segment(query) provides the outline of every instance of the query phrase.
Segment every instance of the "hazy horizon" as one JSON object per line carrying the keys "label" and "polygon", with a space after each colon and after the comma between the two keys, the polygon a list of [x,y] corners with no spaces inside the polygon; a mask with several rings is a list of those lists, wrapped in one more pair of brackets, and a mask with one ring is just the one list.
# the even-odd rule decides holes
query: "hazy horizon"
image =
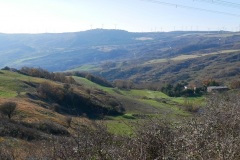
{"label": "hazy horizon", "polygon": [[131,33],[161,33],[178,32],[221,32],[219,31],[224,32],[231,32],[235,33],[240,32],[240,31],[235,31],[219,30],[210,30],[212,31],[206,30],[179,30],[163,31],[147,31],[143,32],[139,31],[133,32],[135,31],[131,31],[120,29],[110,29],[94,28],[96,29],[91,29],[76,31],[56,32],[48,32],[32,33],[6,33],[0,32],[0,34],[59,34],[72,33],[85,32],[97,30],[103,30],[108,31],[112,30],[117,31],[125,31]]}
{"label": "hazy horizon", "polygon": [[131,32],[157,32],[180,31],[217,31],[221,30],[232,31],[240,31],[239,13],[240,5],[237,0],[228,1],[218,0],[213,1],[209,0],[184,0],[180,1],[172,0],[117,0],[113,1],[105,0],[91,0],[87,1],[83,0],[50,0],[43,0],[39,1],[35,0],[7,0],[9,1],[0,0],[0,16],[1,20],[0,33],[54,33],[77,32],[100,28],[105,29],[114,29],[125,30]]}

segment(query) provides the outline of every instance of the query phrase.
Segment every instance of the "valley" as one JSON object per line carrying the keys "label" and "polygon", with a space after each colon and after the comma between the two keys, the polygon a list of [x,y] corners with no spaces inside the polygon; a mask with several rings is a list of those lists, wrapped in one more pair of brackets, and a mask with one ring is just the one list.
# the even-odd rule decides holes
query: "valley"
{"label": "valley", "polygon": [[[208,78],[217,79],[222,83],[226,83],[229,77],[236,78],[239,73],[238,69],[240,50],[240,34],[236,32],[217,31],[207,32],[188,31],[163,32],[133,33],[121,30],[111,30],[97,29],[82,32],[55,34],[38,34],[34,35],[20,34],[16,35],[0,34],[0,42],[0,57],[1,55],[0,65],[2,68],[6,66],[16,68],[20,68],[26,66],[43,68],[52,71],[80,71],[89,72],[101,76],[110,81],[113,81],[117,79],[130,80],[136,83],[154,83],[158,82],[163,83],[168,79],[172,83],[180,82],[184,79],[190,83],[198,83],[200,77],[204,77]],[[215,63],[209,63],[212,59],[217,59]],[[221,69],[216,63],[223,64]],[[225,72],[230,72],[226,79]],[[207,73],[207,77],[202,73]]]}
{"label": "valley", "polygon": [[[16,35],[0,34],[0,64],[1,68],[0,74],[0,159],[17,155],[19,159],[46,157],[50,159],[69,159],[87,159],[114,156],[122,156],[126,159],[135,159],[143,146],[147,156],[155,156],[148,150],[149,146],[155,152],[160,151],[159,146],[166,146],[166,155],[182,155],[181,159],[186,155],[194,157],[201,148],[192,150],[196,154],[190,155],[184,150],[191,150],[191,144],[201,145],[204,140],[206,152],[216,144],[215,138],[222,138],[228,140],[231,136],[238,144],[239,116],[238,99],[240,84],[239,80],[240,54],[240,34],[236,32],[227,32],[223,31],[215,32],[175,32],[163,33],[159,32],[145,33],[133,33],[120,30],[108,30],[99,29],[82,32],[57,34]],[[207,87],[213,85],[227,86],[230,91],[215,93],[207,93]],[[29,148],[35,148],[36,152],[31,153]],[[212,140],[205,141],[206,136],[210,136]],[[231,152],[239,149],[231,147]],[[135,146],[138,150],[132,150]],[[219,156],[213,153],[214,157]],[[13,106],[13,111],[9,110]],[[235,157],[240,157],[236,153]]]}

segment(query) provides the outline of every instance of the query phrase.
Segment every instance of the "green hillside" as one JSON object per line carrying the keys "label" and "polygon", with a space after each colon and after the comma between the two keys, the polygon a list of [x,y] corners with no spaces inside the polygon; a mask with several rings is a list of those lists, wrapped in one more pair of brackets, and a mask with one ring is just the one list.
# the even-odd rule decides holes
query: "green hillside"
{"label": "green hillside", "polygon": [[[95,94],[89,95],[88,88],[83,87],[71,84],[66,88],[64,83],[62,83],[48,79],[33,77],[21,74],[16,72],[1,70],[0,79],[0,85],[1,93],[0,97],[4,98],[8,98],[25,99],[26,101],[30,101],[34,103],[44,104],[44,107],[49,108],[54,104],[58,104],[61,110],[65,113],[66,107],[69,107],[73,110],[75,106],[77,110],[81,111],[82,109],[89,112],[87,106],[89,106],[89,110],[92,107],[98,107],[95,109],[99,109],[103,111],[106,109],[113,109],[114,112],[114,107],[121,107],[121,103],[117,102],[115,98],[108,94],[96,89],[92,89],[92,93],[97,93]],[[112,106],[105,101],[106,99],[110,99],[118,106]],[[69,106],[71,103],[75,103],[74,106]],[[84,106],[77,106],[81,104]],[[70,110],[69,113],[73,113]],[[42,88],[46,86],[47,88]],[[98,113],[101,114],[103,113]]]}
{"label": "green hillside", "polygon": [[160,85],[166,83],[174,84],[183,81],[185,81],[191,84],[200,85],[203,80],[208,79],[214,79],[218,81],[224,85],[228,85],[228,83],[234,80],[238,79],[240,72],[239,68],[240,62],[240,50],[224,50],[217,52],[212,52],[208,54],[184,55],[179,56],[167,59],[156,59],[148,61],[144,63],[133,62],[129,62],[119,67],[108,68],[103,68],[100,72],[90,71],[111,80],[121,79],[130,80],[136,83],[159,83]]}
{"label": "green hillside", "polygon": [[[147,155],[152,155],[152,152],[148,150],[148,146],[159,152],[159,148],[154,148],[163,144],[166,148],[175,154],[188,155],[186,151],[181,148],[203,143],[207,145],[204,149],[217,143],[225,144],[221,138],[229,140],[229,136],[234,137],[234,142],[238,143],[239,131],[238,133],[239,116],[237,108],[238,95],[239,91],[233,90],[227,93],[219,94],[213,94],[206,102],[205,97],[195,97],[191,98],[183,97],[170,97],[160,91],[129,89],[122,89],[111,87],[104,87],[85,78],[74,76],[72,80],[69,73],[51,73],[41,69],[25,68],[25,72],[13,69],[3,70],[0,71],[0,155],[0,159],[25,159],[30,158],[37,159],[41,158],[54,159],[62,159],[63,155],[67,159],[88,159],[95,158],[99,159],[104,157],[125,155],[128,159],[137,158],[131,154],[139,155],[140,151],[131,150],[138,146],[139,150],[143,144]],[[9,104],[15,104],[16,106],[11,118],[9,118],[2,108],[11,107]],[[200,111],[189,112],[192,107],[200,107]],[[219,136],[218,142],[211,140]],[[205,137],[213,137],[205,142]],[[233,150],[238,151],[238,145]],[[171,146],[166,145],[171,141]],[[212,157],[218,157],[214,153]],[[221,129],[225,126],[226,130]]]}
{"label": "green hillside", "polygon": [[84,78],[78,77],[74,77],[75,81],[84,86],[87,86],[91,88],[97,88],[102,90],[114,96],[122,102],[126,110],[126,113],[137,114],[157,114],[162,115],[160,114],[170,113],[173,115],[188,115],[188,113],[184,111],[181,107],[184,103],[186,100],[196,102],[196,104],[202,104],[200,103],[204,101],[202,97],[194,98],[178,98],[170,97],[163,93],[159,91],[143,90],[133,90],[135,89],[128,90],[124,90],[116,88],[103,87],[88,80]]}
{"label": "green hillside", "polygon": [[43,79],[37,78],[32,77],[20,74],[13,72],[2,70],[0,72],[0,93],[1,91],[0,97],[7,97],[5,98],[17,97],[18,94],[23,94],[29,91],[31,91],[31,86],[27,85],[26,82],[40,83],[44,81]]}
{"label": "green hillside", "polygon": [[[106,87],[94,83],[87,79],[75,76],[74,77],[75,83],[70,85],[70,89],[66,90],[64,88],[64,83],[62,83],[48,79],[41,78],[24,75],[15,71],[1,70],[0,73],[0,96],[1,102],[10,101],[15,101],[23,104],[26,103],[28,108],[32,106],[42,108],[48,112],[56,112],[56,114],[70,115],[75,116],[77,111],[81,114],[86,114],[92,117],[92,115],[105,115],[105,119],[113,119],[108,122],[115,123],[115,120],[119,120],[119,118],[123,120],[133,119],[141,119],[144,117],[160,117],[166,114],[176,117],[189,116],[189,112],[185,111],[184,106],[186,101],[191,101],[199,105],[205,100],[201,97],[197,98],[176,98],[170,97],[159,91],[141,90],[132,89],[130,90],[125,90],[116,88]],[[41,88],[47,85],[49,90],[53,90],[58,97],[55,97],[51,91],[46,92],[47,97],[44,97]],[[33,113],[29,113],[29,111],[21,111],[21,115],[25,115],[23,119],[29,119],[28,114],[33,115]],[[73,99],[67,99],[70,94]],[[36,110],[29,109],[35,114]],[[108,110],[106,114],[104,110]],[[58,96],[62,97],[60,100]],[[73,112],[69,110],[75,110]]]}

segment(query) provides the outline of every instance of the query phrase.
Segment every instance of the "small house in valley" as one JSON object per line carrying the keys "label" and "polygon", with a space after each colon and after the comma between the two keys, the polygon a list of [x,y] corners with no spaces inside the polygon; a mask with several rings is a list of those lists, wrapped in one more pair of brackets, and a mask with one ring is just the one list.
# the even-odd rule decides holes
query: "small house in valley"
{"label": "small house in valley", "polygon": [[207,92],[211,93],[212,92],[221,92],[229,90],[230,89],[226,86],[210,86],[208,87],[207,88]]}

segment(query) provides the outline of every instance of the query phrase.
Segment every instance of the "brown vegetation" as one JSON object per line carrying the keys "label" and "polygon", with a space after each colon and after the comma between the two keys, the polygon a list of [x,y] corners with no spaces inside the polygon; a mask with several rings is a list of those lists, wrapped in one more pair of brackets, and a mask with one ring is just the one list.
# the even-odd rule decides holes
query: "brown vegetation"
{"label": "brown vegetation", "polygon": [[[130,79],[135,83],[140,84],[144,84],[146,89],[147,84],[156,84],[160,82],[157,86],[152,85],[151,88],[159,88],[158,86],[162,87],[161,84],[168,83],[173,85],[179,83],[184,80],[189,83],[195,84],[197,86],[200,84],[206,79],[210,80],[213,79],[219,84],[225,83],[226,84],[233,79],[238,79],[240,71],[239,69],[240,63],[239,55],[239,51],[229,54],[211,54],[207,55],[210,51],[206,51],[206,56],[201,56],[197,58],[188,59],[180,60],[173,60],[169,61],[166,57],[161,60],[163,60],[156,63],[144,63],[147,61],[144,59],[140,59],[132,61],[128,61],[127,65],[123,65],[118,67],[106,69],[93,73],[100,75],[108,80],[113,81],[117,79],[129,80]],[[188,55],[193,55],[198,56],[200,52],[195,52]],[[156,60],[155,56],[152,60]]]}
{"label": "brown vegetation", "polygon": [[240,87],[240,81],[239,80],[235,80],[230,83],[230,88],[233,89],[239,89]]}
{"label": "brown vegetation", "polygon": [[[34,153],[25,151],[26,155],[23,159],[76,159],[130,159],[134,160],[140,159],[144,159],[148,160],[153,159],[209,159],[232,160],[238,160],[240,157],[239,149],[240,151],[240,134],[240,109],[239,105],[240,101],[237,97],[240,95],[233,93],[228,93],[230,94],[218,95],[216,94],[209,98],[206,107],[201,112],[190,119],[189,118],[178,123],[174,123],[165,117],[164,119],[150,119],[142,123],[135,123],[133,129],[135,133],[131,136],[125,137],[113,135],[108,132],[106,127],[101,123],[92,123],[92,125],[88,127],[83,127],[78,123],[74,123],[75,132],[70,137],[62,136],[50,136],[45,140],[32,142],[32,146],[37,150]],[[14,159],[17,153],[6,147],[4,148],[1,147],[0,154],[0,159]],[[35,127],[40,134],[42,131]],[[4,144],[0,142],[0,146]]]}
{"label": "brown vegetation", "polygon": [[65,83],[74,84],[75,82],[75,81],[72,77],[68,77],[63,73],[54,73],[48,72],[48,71],[41,68],[37,68],[23,67],[19,72],[23,74],[29,75],[30,76],[42,78],[51,80],[60,82]]}
{"label": "brown vegetation", "polygon": [[37,88],[37,95],[41,100],[46,102],[52,104],[52,110],[57,111],[61,113],[67,113],[73,115],[78,115],[87,114],[87,116],[91,117],[95,117],[107,115],[117,115],[121,114],[125,110],[124,109],[119,101],[115,98],[100,90],[94,89],[90,92],[94,93],[90,95],[87,89],[83,88],[78,88],[76,85],[74,90],[73,87],[68,84],[61,85],[47,82],[42,82]]}

